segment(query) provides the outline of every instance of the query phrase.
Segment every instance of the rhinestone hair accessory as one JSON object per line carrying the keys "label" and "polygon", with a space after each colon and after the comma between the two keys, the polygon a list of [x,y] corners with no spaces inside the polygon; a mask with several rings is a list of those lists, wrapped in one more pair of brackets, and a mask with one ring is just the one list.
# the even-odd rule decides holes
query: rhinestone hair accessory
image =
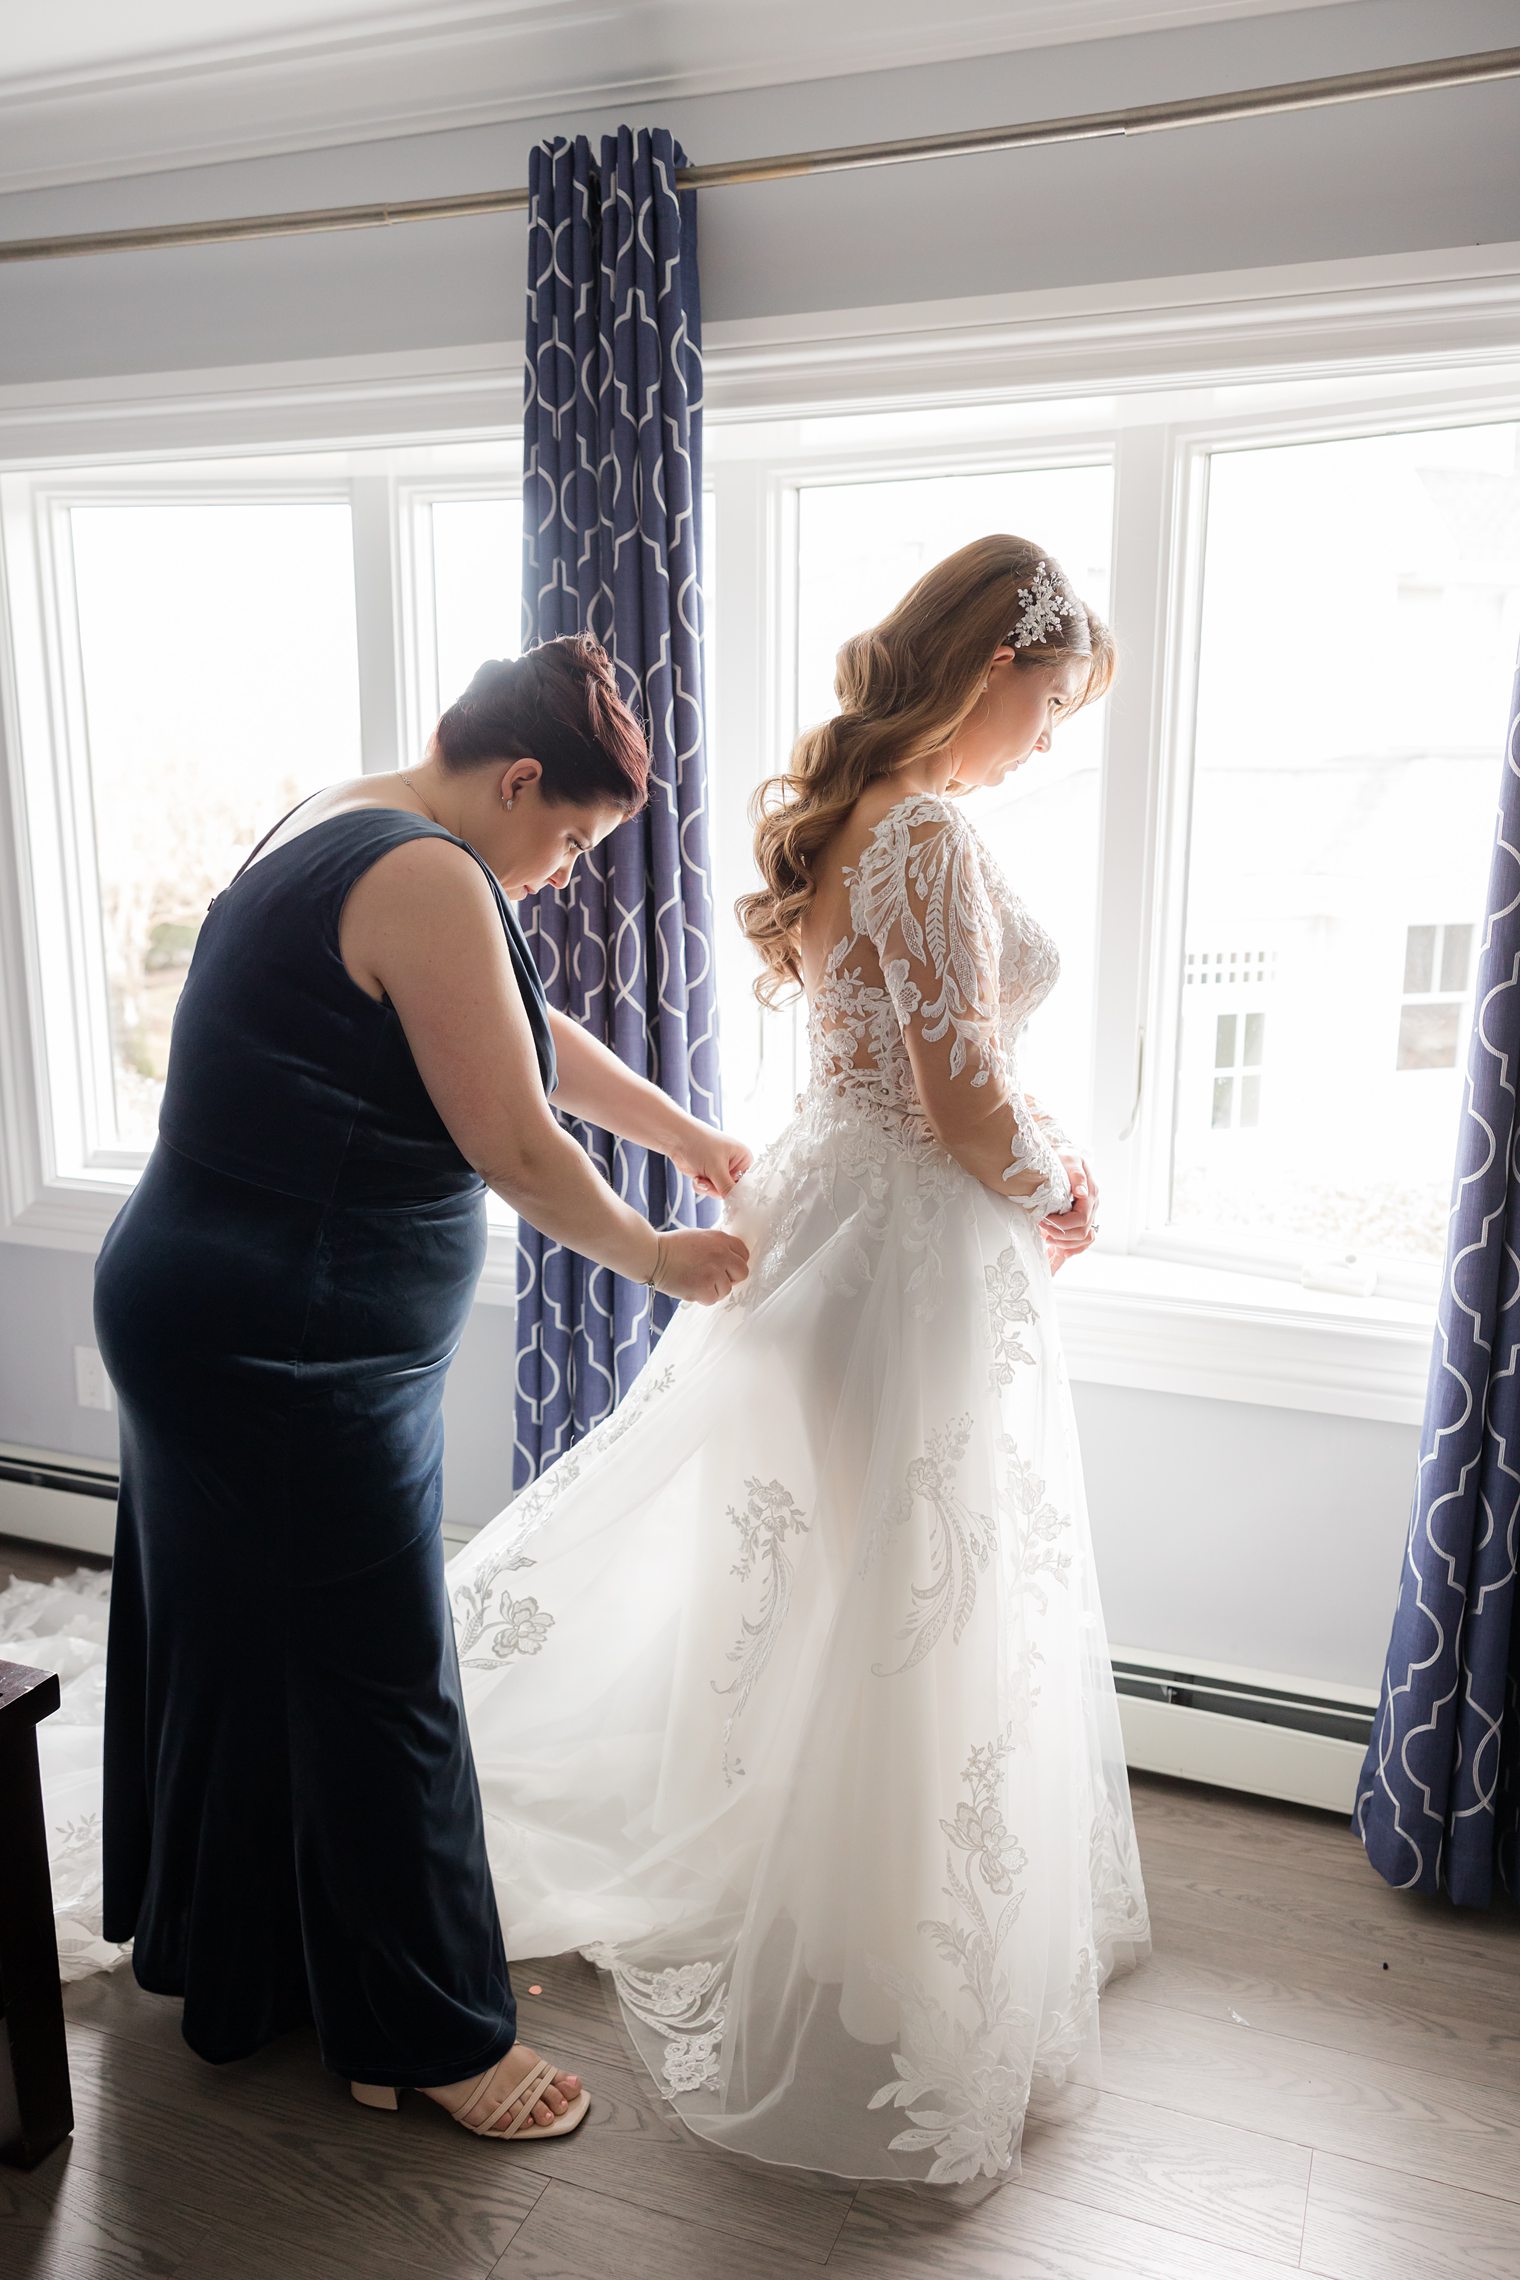
{"label": "rhinestone hair accessory", "polygon": [[1011,636],[1013,646],[1020,647],[1042,643],[1052,635],[1060,637],[1062,617],[1076,617],[1080,608],[1073,598],[1063,594],[1049,575],[1047,562],[1042,559],[1038,564],[1030,586],[1016,588],[1018,599],[1027,606],[1017,621]]}

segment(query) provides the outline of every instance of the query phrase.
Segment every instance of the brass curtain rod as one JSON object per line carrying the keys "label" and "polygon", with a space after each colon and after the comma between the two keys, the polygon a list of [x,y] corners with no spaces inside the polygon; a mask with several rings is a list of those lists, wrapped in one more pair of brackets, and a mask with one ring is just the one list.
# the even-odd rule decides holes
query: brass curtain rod
{"label": "brass curtain rod", "polygon": [[[1430,61],[1036,122],[681,168],[677,188],[690,190],[783,179],[944,157],[973,155],[1067,142],[1129,136],[1520,76],[1520,48],[1506,48]],[[0,263],[222,242],[526,210],[528,188],[519,188],[407,201],[0,241]]]}

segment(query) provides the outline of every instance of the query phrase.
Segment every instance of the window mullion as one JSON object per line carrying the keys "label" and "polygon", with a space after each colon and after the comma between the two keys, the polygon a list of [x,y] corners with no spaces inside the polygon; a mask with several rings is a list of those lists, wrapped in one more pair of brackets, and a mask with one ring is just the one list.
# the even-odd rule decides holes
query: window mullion
{"label": "window mullion", "polygon": [[1161,651],[1167,632],[1176,513],[1174,459],[1170,429],[1161,423],[1123,427],[1116,436],[1112,619],[1124,629],[1123,657],[1109,696],[1099,824],[1099,883],[1092,1036],[1093,1155],[1100,1183],[1104,1247],[1129,1250],[1143,1227],[1154,1156],[1166,1148],[1171,1096],[1170,1066],[1156,1030],[1168,971],[1163,903],[1169,872],[1164,838],[1169,801],[1176,793],[1164,763],[1167,678]]}
{"label": "window mullion", "polygon": [[755,885],[749,797],[760,778],[778,769],[776,632],[768,599],[778,570],[773,487],[763,460],[709,461],[706,480],[713,495],[723,584],[722,603],[712,611],[716,636],[710,666],[718,734],[709,758],[710,840],[712,855],[720,1030],[725,1071],[751,1070],[749,1091],[735,1095],[731,1084],[725,1088],[724,1118],[742,1133],[768,1087],[767,1059],[785,1044],[786,1016],[765,1014],[752,992],[758,966],[754,953],[732,922],[734,900]]}
{"label": "window mullion", "polygon": [[404,708],[402,667],[400,531],[394,479],[387,472],[354,476],[350,484],[362,765],[365,774],[387,772],[421,758],[412,752]]}
{"label": "window mullion", "polygon": [[65,934],[68,1016],[62,1023],[63,976],[54,977],[56,1012],[48,1027],[55,1032],[54,1072],[69,1066],[68,1092],[78,1102],[77,1161],[87,1168],[113,1165],[116,1110],[112,1057],[109,991],[103,939],[84,668],[68,501],[46,499],[38,501],[39,537],[46,526],[44,608],[53,703],[53,794]]}

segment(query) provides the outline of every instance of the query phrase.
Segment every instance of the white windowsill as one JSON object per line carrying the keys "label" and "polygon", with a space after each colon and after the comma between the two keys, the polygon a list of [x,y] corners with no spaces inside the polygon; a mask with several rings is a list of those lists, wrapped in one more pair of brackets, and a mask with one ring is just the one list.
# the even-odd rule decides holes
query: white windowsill
{"label": "white windowsill", "polygon": [[1415,1300],[1350,1297],[1306,1287],[1295,1280],[1129,1254],[1105,1256],[1097,1246],[1062,1268],[1053,1283],[1072,1379],[1417,1425],[1421,1422],[1435,1321],[1433,1308]]}

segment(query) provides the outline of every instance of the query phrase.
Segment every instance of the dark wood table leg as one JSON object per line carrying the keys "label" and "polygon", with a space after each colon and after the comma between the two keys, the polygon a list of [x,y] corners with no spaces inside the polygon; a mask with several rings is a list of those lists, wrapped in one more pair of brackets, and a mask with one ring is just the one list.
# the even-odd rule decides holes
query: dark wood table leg
{"label": "dark wood table leg", "polygon": [[60,1706],[58,1674],[0,1661],[0,2159],[27,2169],[35,2166],[73,2130],[73,2115],[37,1743],[37,1723]]}

